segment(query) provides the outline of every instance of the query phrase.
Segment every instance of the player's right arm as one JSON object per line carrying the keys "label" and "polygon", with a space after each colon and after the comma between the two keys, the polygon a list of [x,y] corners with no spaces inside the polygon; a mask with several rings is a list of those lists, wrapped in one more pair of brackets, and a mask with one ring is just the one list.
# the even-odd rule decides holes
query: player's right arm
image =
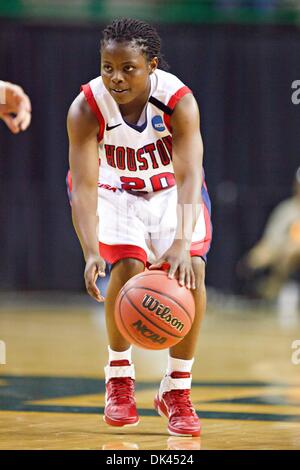
{"label": "player's right arm", "polygon": [[72,178],[72,218],[74,227],[81,244],[86,264],[84,276],[87,292],[96,300],[100,302],[104,300],[96,284],[97,276],[105,276],[105,261],[101,258],[99,254],[97,230],[98,226],[97,207],[99,162],[98,157],[98,148],[97,135],[99,131],[98,121],[92,112],[85,99],[83,93],[80,93],[71,106],[68,113],[67,124],[69,140],[69,159]]}

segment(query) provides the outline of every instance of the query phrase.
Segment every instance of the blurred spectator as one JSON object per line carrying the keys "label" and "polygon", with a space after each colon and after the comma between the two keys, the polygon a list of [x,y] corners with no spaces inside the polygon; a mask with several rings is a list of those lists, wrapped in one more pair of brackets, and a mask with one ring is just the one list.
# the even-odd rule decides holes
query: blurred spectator
{"label": "blurred spectator", "polygon": [[256,272],[267,271],[267,275],[263,277],[262,282],[258,284],[257,292],[264,298],[271,300],[277,298],[281,288],[289,278],[293,276],[300,267],[300,168],[298,168],[295,177],[293,189],[294,193],[292,197],[280,203],[272,212],[268,220],[262,237],[258,242],[246,255],[238,264],[238,274],[242,277],[252,277]]}
{"label": "blurred spectator", "polygon": [[27,129],[31,121],[31,103],[29,98],[20,86],[8,82],[0,81],[0,117],[5,123],[12,133],[16,134]]}

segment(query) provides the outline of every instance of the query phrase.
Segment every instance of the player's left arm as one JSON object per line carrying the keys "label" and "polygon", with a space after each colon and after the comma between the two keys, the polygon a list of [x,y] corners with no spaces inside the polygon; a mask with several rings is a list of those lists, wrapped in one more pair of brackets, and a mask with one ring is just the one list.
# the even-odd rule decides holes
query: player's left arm
{"label": "player's left arm", "polygon": [[203,144],[200,131],[200,119],[198,106],[196,101],[192,94],[187,94],[178,102],[173,113],[171,118],[172,134],[172,145],[173,165],[177,187],[178,195],[178,217],[177,230],[174,242],[161,259],[151,267],[156,268],[162,265],[162,260],[167,262],[170,266],[169,273],[169,277],[173,277],[178,269],[180,284],[195,288],[195,276],[192,267],[190,253],[190,248],[193,232],[202,207],[201,191],[202,179]]}
{"label": "player's left arm", "polygon": [[[202,163],[203,165],[203,144],[200,129],[200,117],[197,102],[192,94],[186,94],[179,102],[176,106],[171,119],[172,133],[172,147],[173,165],[177,187],[178,195],[178,204],[184,214],[183,221],[183,227],[177,226],[177,233],[175,238],[184,244],[189,251],[194,230],[201,208],[201,190],[203,174]],[[185,229],[182,232],[181,228]]]}

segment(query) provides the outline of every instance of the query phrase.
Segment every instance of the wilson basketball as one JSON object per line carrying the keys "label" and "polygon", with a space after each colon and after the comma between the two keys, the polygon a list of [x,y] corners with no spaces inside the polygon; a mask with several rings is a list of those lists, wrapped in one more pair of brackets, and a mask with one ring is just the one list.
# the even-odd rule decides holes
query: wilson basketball
{"label": "wilson basketball", "polygon": [[168,275],[165,271],[157,270],[146,271],[135,276],[128,281],[119,292],[116,302],[115,311],[115,317],[118,328],[123,337],[133,344],[145,349],[154,349],[156,350],[168,348],[179,342],[189,331],[192,325],[195,313],[195,306],[193,297],[191,291],[185,287],[180,286],[177,279],[169,279]]}

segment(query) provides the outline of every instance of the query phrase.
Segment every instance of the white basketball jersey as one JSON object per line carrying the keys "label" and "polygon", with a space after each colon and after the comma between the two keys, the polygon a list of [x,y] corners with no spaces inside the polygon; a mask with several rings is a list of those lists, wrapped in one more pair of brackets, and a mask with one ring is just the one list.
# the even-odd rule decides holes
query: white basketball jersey
{"label": "white basketball jersey", "polygon": [[82,88],[88,103],[97,117],[99,124],[99,133],[98,137],[100,165],[99,174],[99,185],[106,185],[111,189],[116,188],[143,193],[157,191],[176,185],[172,161],[172,132],[170,124],[170,118],[177,102],[187,93],[191,93],[190,89],[183,84],[176,76],[161,70],[157,70],[150,75],[151,89],[146,107],[138,125],[129,124],[123,119],[118,105],[103,84],[101,76],[94,79]]}

